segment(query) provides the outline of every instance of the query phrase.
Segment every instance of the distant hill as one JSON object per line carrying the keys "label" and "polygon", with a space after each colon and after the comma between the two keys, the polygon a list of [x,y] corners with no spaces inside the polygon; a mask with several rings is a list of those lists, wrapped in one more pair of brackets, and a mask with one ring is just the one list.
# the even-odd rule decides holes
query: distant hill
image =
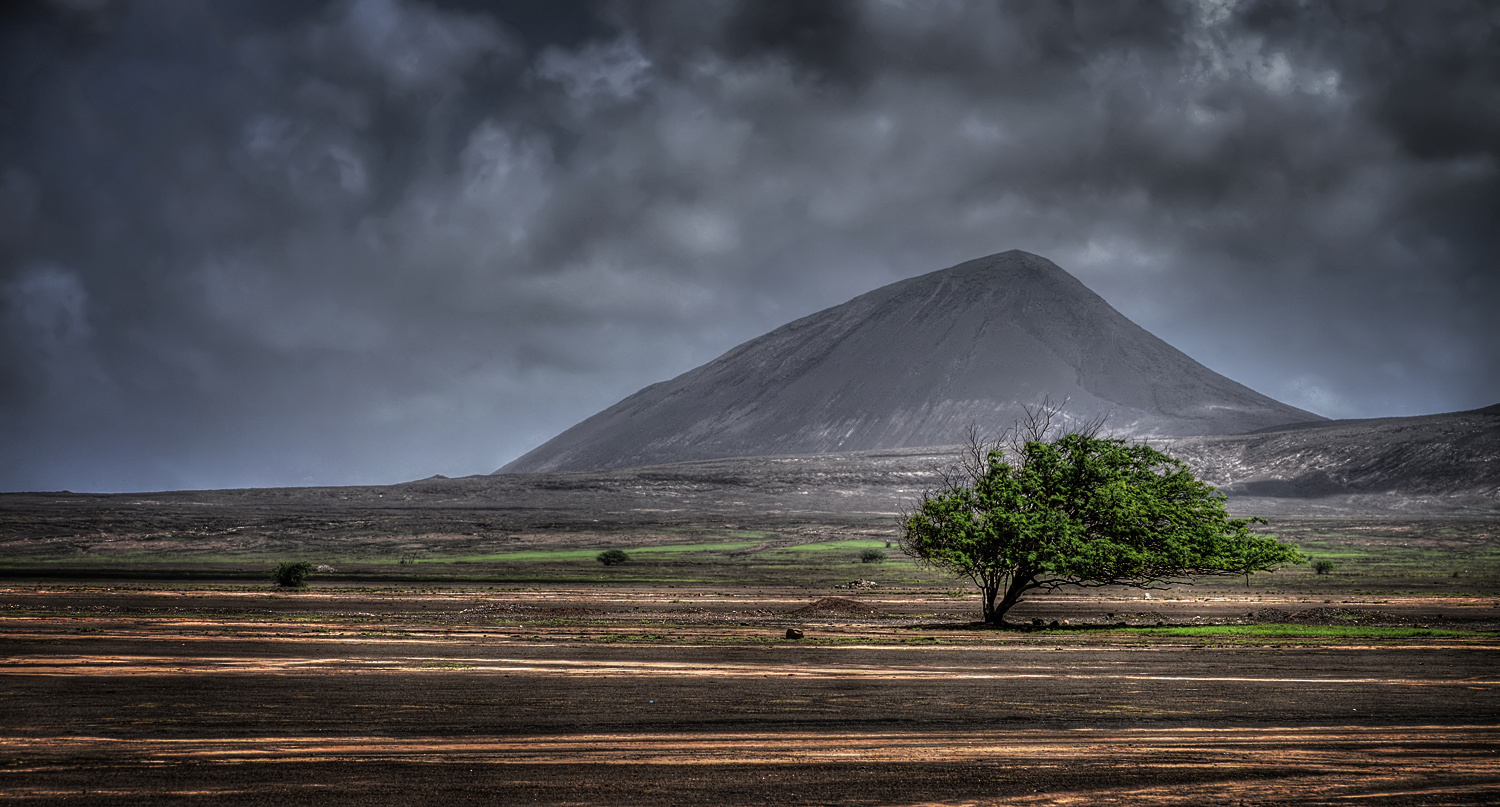
{"label": "distant hill", "polygon": [[1022,251],[1010,251],[895,283],[778,328],[672,380],[652,385],[578,424],[499,470],[501,474],[617,468],[726,457],[862,451],[959,443],[970,424],[994,432],[1014,422],[1025,404],[1069,400],[1069,413],[1079,416],[1108,412],[1112,429],[1131,435],[1171,436],[1236,433],[1318,419],[1316,415],[1285,405],[1211,371],[1133,323],[1053,262]]}
{"label": "distant hill", "polygon": [[1500,498],[1500,404],[1477,410],[1414,417],[1329,421],[1291,425],[1242,435],[1188,437],[1167,441],[1162,448],[1185,462],[1232,497],[1315,498],[1340,495],[1397,493],[1409,496],[1475,495]]}

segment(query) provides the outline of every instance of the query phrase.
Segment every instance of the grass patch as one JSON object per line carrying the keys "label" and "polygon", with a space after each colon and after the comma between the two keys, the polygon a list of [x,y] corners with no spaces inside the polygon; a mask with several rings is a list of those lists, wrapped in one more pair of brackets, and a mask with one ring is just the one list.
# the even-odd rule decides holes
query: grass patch
{"label": "grass patch", "polygon": [[1406,627],[1340,625],[1325,626],[1272,623],[1256,625],[1229,625],[1189,626],[1135,629],[1131,632],[1160,636],[1194,638],[1246,638],[1269,639],[1294,638],[1382,639],[1432,638],[1489,638],[1500,637],[1500,633],[1463,631]]}
{"label": "grass patch", "polygon": [[649,546],[631,550],[632,552],[644,555],[659,553],[704,552],[731,552],[751,548],[760,544],[760,541],[735,541],[731,542],[703,543],[679,545]]}
{"label": "grass patch", "polygon": [[866,549],[877,548],[881,549],[885,548],[888,541],[880,539],[849,539],[843,540],[817,542],[784,547],[773,551],[767,554],[798,554],[836,552],[850,553],[851,557],[857,557],[858,551]]}
{"label": "grass patch", "polygon": [[801,639],[788,639],[777,633],[742,635],[707,635],[684,632],[672,635],[653,633],[614,633],[577,637],[573,641],[585,643],[612,644],[700,645],[723,646],[758,646],[821,647],[859,645],[931,644],[945,644],[941,639],[922,637],[891,639],[876,639],[865,636],[811,636]]}
{"label": "grass patch", "polygon": [[[561,563],[593,561],[600,550],[596,548],[527,550],[472,555],[425,557],[413,562],[427,565],[438,563],[529,563],[542,562]],[[728,541],[720,542],[638,547],[625,547],[631,558],[645,560],[662,555],[670,556],[686,553],[728,553],[756,546],[759,541]]]}

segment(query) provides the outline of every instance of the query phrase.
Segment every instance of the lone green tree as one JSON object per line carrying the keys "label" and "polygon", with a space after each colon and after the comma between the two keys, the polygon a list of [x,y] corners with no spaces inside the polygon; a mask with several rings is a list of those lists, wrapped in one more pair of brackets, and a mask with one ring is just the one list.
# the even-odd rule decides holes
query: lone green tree
{"label": "lone green tree", "polygon": [[1028,411],[1006,445],[982,442],[971,429],[968,449],[955,470],[945,473],[939,488],[922,496],[913,509],[903,514],[902,550],[924,563],[971,579],[982,595],[985,622],[1003,625],[1005,614],[1030,591],[1120,585],[1152,589],[1202,576],[1244,576],[1304,560],[1295,546],[1250,531],[1249,526],[1264,519],[1229,519],[1221,492],[1197,479],[1184,464],[1150,447],[1098,436],[1102,420],[1062,430],[1060,407],[1046,404]]}

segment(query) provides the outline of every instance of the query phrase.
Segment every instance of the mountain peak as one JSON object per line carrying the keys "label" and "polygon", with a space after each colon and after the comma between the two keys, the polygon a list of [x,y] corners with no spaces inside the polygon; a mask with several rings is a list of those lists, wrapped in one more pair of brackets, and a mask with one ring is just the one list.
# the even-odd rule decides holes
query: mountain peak
{"label": "mountain peak", "polygon": [[1085,287],[1068,273],[1046,258],[1020,250],[1010,250],[970,260],[948,268],[927,273],[892,285],[898,287],[908,283],[914,286],[946,283],[967,288],[1022,284],[1031,285],[1060,285],[1068,287]]}
{"label": "mountain peak", "polygon": [[1014,422],[1026,406],[1047,398],[1070,401],[1070,415],[1109,415],[1111,431],[1137,436],[1236,433],[1287,423],[1317,420],[1317,416],[1272,400],[1215,373],[1135,325],[1055,263],[1028,252],[1010,250],[895,283],[780,327],[670,381],[652,385],[581,423],[500,470],[507,472],[586,470],[734,456],[803,454],[957,444],[971,425],[995,435]]}

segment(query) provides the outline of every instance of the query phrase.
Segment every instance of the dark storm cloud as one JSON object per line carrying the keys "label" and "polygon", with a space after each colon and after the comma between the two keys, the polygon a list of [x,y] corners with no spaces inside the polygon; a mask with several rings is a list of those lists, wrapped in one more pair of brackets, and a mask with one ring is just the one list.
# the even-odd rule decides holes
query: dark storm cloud
{"label": "dark storm cloud", "polygon": [[793,0],[770,0],[766,2],[741,4],[729,18],[724,39],[727,54],[732,58],[744,59],[748,56],[779,56],[820,75],[843,76],[854,66],[858,46],[857,31],[858,11],[853,3],[836,1],[807,3]]}
{"label": "dark storm cloud", "polygon": [[1056,260],[1138,322],[1217,370],[1286,402],[1338,417],[1475,408],[1500,400],[1496,251],[1500,102],[1496,13],[1484,4],[1117,3],[683,2],[556,4],[346,0],[319,4],[60,1],[11,8],[0,48],[0,488],[118,488],[366,482],[488,471],[641,386],[676,374],[772,327],[885,283],[1002,249],[1025,248]]}

